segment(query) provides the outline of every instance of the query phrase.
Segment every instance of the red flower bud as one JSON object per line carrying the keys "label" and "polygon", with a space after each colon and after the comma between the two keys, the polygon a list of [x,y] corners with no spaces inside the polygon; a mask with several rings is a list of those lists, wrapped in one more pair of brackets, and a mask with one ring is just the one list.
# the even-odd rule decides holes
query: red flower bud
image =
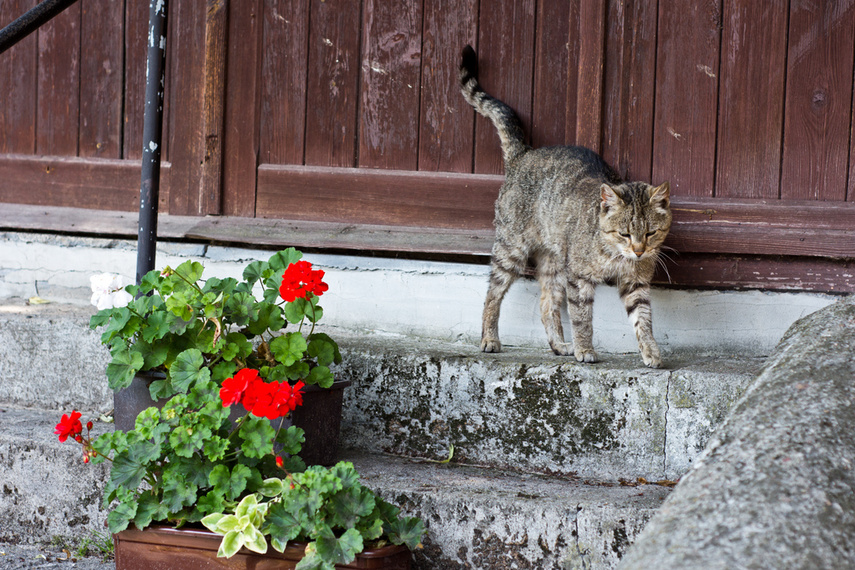
{"label": "red flower bud", "polygon": [[87,430],[91,431],[93,428],[93,423],[92,421],[88,421],[86,425]]}
{"label": "red flower bud", "polygon": [[83,462],[85,463],[89,463],[90,459],[90,458],[89,454],[85,454],[83,458]]}
{"label": "red flower bud", "polygon": [[284,464],[283,458],[282,457],[277,455],[275,459],[276,463],[276,465],[280,468],[282,468]]}

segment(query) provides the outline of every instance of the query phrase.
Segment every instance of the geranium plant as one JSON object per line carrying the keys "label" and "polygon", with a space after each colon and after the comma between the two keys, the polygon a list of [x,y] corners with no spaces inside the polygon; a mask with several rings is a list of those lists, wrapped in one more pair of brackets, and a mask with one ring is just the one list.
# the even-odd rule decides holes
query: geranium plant
{"label": "geranium plant", "polygon": [[[139,285],[124,288],[131,300],[124,306],[103,308],[90,319],[92,328],[103,327],[102,342],[110,347],[112,359],[107,368],[108,383],[115,391],[127,387],[138,372],[148,370],[162,373],[149,387],[152,399],[160,402],[140,412],[131,431],[117,430],[92,438],[92,422],[87,422],[85,436],[79,411],[63,415],[55,430],[61,442],[69,438],[82,444],[84,462],[111,462],[110,477],[105,488],[104,505],[112,507],[107,520],[111,532],[118,533],[133,524],[140,530],[157,521],[179,526],[199,522],[224,536],[219,555],[232,556],[242,547],[265,553],[268,543],[281,552],[289,540],[307,541],[306,555],[298,567],[332,569],[334,564],[348,562],[367,545],[385,541],[416,547],[424,530],[419,520],[399,517],[399,510],[360,485],[352,464],[342,462],[333,467],[305,466],[299,455],[304,438],[303,431],[286,420],[291,412],[302,404],[303,388],[310,383],[328,387],[334,382],[330,366],[342,360],[337,345],[329,336],[314,329],[323,312],[317,301],[327,289],[323,271],[313,269],[294,248],[274,254],[268,262],[254,261],[243,271],[243,280],[210,278],[202,281],[202,264],[188,261],[173,269],[149,272]],[[252,289],[259,287],[262,300],[257,300]],[[284,330],[288,324],[298,325],[295,331]]]}

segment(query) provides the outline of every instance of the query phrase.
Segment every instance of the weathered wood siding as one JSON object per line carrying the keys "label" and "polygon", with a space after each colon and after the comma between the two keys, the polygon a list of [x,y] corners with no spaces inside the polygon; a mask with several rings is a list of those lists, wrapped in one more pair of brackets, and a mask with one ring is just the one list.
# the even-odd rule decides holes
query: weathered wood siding
{"label": "weathered wood siding", "polygon": [[[470,109],[459,94],[455,74],[461,47],[468,43],[477,47],[484,89],[517,109],[533,145],[582,144],[596,149],[626,177],[673,184],[675,222],[671,244],[683,255],[677,283],[721,285],[720,278],[692,278],[717,265],[725,272],[737,255],[752,255],[779,269],[787,260],[823,259],[830,274],[855,258],[855,161],[853,95],[855,0],[462,0],[454,2],[439,0],[198,0],[170,2],[162,212],[177,215],[221,215],[332,223],[387,225],[454,230],[489,230],[503,167],[494,127]],[[148,0],[83,0],[0,58],[0,202],[134,211],[137,205],[145,65],[144,56]],[[0,26],[34,5],[36,0],[4,0],[0,5]],[[789,276],[788,287],[808,282]]]}

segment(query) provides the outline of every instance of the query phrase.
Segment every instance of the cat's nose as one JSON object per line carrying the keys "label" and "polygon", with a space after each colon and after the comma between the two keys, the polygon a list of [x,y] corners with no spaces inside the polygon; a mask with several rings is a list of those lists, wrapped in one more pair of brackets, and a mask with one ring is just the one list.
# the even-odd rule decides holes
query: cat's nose
{"label": "cat's nose", "polygon": [[645,251],[644,248],[635,248],[634,246],[633,250],[634,254],[639,258],[643,255]]}

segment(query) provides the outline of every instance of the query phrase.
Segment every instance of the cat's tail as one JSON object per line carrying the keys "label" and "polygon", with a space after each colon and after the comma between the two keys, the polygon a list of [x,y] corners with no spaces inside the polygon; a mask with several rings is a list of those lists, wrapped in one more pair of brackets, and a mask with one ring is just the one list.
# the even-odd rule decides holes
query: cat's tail
{"label": "cat's tail", "polygon": [[478,67],[477,56],[473,48],[468,45],[462,51],[461,63],[459,70],[459,79],[462,93],[466,101],[479,113],[490,120],[496,128],[500,138],[504,161],[506,165],[515,158],[529,149],[524,140],[524,133],[520,119],[517,115],[508,105],[489,95],[482,89],[478,80]]}

